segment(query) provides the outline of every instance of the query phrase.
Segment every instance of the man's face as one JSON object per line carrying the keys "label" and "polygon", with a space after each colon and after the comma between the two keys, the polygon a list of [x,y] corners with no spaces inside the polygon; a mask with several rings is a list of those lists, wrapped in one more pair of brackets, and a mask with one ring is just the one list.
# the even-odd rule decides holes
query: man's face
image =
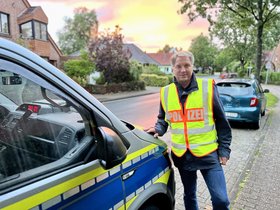
{"label": "man's face", "polygon": [[189,57],[183,56],[178,56],[176,60],[175,65],[172,67],[173,73],[178,82],[184,87],[186,87],[189,83],[190,82],[193,70],[193,66]]}

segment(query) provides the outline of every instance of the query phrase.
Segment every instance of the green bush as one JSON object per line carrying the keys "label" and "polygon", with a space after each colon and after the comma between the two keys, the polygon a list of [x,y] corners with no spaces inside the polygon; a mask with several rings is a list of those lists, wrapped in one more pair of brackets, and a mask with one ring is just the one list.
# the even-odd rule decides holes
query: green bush
{"label": "green bush", "polygon": [[136,61],[130,61],[130,69],[129,71],[131,75],[132,76],[134,81],[138,81],[143,71],[143,65],[139,63]]}
{"label": "green bush", "polygon": [[[272,84],[279,85],[280,83],[280,72],[270,72],[269,71],[267,80],[268,84]],[[260,76],[261,76],[262,80],[261,78],[261,82],[263,82],[263,84],[266,80],[267,72],[262,72]]]}
{"label": "green bush", "polygon": [[272,72],[271,75],[271,81],[280,81],[280,73],[278,72]]}
{"label": "green bush", "polygon": [[99,94],[114,93],[128,91],[134,91],[145,90],[145,83],[142,81],[129,81],[131,82],[117,83],[111,83],[103,85],[95,85],[87,84],[85,88],[86,88],[87,91],[93,94]]}
{"label": "green bush", "polygon": [[151,65],[147,66],[143,66],[143,73],[146,74],[154,74],[160,76],[164,76],[165,74],[165,73],[160,71],[159,67],[154,65]]}
{"label": "green bush", "polygon": [[102,85],[106,83],[105,78],[102,72],[100,73],[100,77],[96,79],[96,84],[101,85]]}
{"label": "green bush", "polygon": [[64,68],[65,73],[81,85],[84,86],[87,82],[87,76],[94,71],[95,65],[89,58],[87,53],[86,52],[82,52],[81,57],[80,59],[76,59],[65,61],[63,70]]}
{"label": "green bush", "polygon": [[168,77],[169,83],[170,84],[173,82],[174,78],[173,74],[169,74],[171,75],[165,75]]}
{"label": "green bush", "polygon": [[236,72],[238,73],[238,77],[243,78],[247,76],[247,73],[241,69],[240,69]]}
{"label": "green bush", "polygon": [[226,67],[228,70],[228,72],[237,72],[240,68],[240,62],[238,61],[233,61],[226,66]]}
{"label": "green bush", "polygon": [[143,74],[140,76],[140,80],[144,81],[147,87],[148,86],[152,86],[161,87],[165,86],[169,84],[169,78],[166,76],[159,76],[155,74]]}

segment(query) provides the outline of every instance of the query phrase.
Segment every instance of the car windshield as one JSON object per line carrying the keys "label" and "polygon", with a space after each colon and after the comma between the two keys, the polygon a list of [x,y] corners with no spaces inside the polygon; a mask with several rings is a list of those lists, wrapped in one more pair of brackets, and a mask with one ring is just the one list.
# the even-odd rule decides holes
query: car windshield
{"label": "car windshield", "polygon": [[16,103],[10,99],[1,92],[0,93],[0,104],[12,104],[16,105]]}
{"label": "car windshield", "polygon": [[219,93],[222,94],[230,95],[234,96],[247,95],[251,93],[252,91],[251,85],[246,83],[218,83],[217,85]]}

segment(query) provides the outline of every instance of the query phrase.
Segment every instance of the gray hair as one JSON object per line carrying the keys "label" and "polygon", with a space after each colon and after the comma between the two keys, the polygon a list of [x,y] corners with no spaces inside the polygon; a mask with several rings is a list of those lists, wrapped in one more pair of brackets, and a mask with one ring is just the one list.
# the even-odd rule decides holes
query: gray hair
{"label": "gray hair", "polygon": [[171,65],[174,66],[177,58],[180,57],[188,57],[193,65],[194,63],[194,57],[192,53],[191,52],[183,51],[179,51],[181,52],[177,52],[172,55],[171,60]]}

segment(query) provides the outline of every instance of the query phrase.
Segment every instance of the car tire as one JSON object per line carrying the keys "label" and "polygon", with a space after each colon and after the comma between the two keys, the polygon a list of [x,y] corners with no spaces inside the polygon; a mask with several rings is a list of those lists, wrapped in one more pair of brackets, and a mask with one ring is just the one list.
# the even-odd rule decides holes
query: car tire
{"label": "car tire", "polygon": [[259,129],[261,125],[261,118],[262,114],[260,112],[258,119],[259,120],[254,123],[253,124],[253,128],[255,129]]}
{"label": "car tire", "polygon": [[265,116],[265,112],[266,114],[265,110],[264,108],[264,110],[261,114],[261,116]]}
{"label": "car tire", "polygon": [[160,209],[157,205],[151,204],[147,205],[146,205],[140,208],[142,210],[160,210]]}

